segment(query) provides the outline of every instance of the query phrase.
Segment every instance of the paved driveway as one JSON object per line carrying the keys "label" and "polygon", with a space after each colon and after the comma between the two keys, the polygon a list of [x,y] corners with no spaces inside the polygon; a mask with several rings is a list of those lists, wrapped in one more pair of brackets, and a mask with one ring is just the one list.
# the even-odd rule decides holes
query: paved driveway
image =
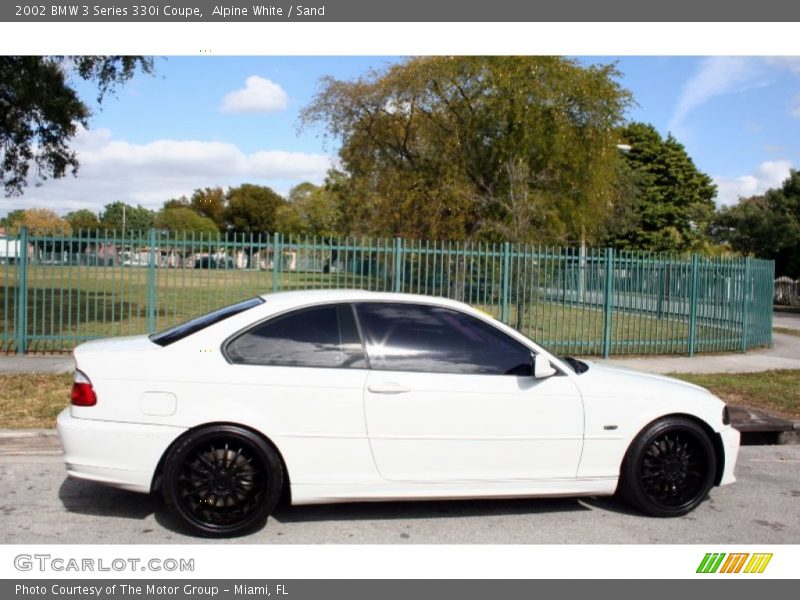
{"label": "paved driveway", "polygon": [[[709,544],[800,543],[800,446],[744,446],[737,468],[738,483],[712,490],[710,498],[691,514],[679,519],[654,519],[640,515],[621,502],[606,498],[416,502],[282,507],[262,531],[226,543],[372,543],[385,544],[408,543],[498,544],[515,543],[698,543]],[[61,456],[52,453],[0,455],[0,512],[2,516],[1,543],[214,543],[177,533],[159,498],[110,489],[96,484],[66,479]]]}

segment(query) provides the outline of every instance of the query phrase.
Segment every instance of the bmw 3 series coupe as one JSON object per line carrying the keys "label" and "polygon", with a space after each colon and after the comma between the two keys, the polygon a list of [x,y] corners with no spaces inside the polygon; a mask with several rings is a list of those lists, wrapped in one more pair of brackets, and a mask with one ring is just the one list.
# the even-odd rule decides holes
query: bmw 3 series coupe
{"label": "bmw 3 series coupe", "polygon": [[713,486],[732,483],[740,436],[730,425],[726,404],[701,387],[667,378],[553,355],[522,334],[464,303],[434,297],[347,290],[274,293],[237,303],[156,334],[87,342],[74,351],[76,366],[71,405],[59,415],[58,424],[68,475],[142,493],[161,492],[168,507],[187,531],[206,536],[237,536],[260,528],[284,494],[292,504],[415,499],[621,495],[640,510],[657,518],[683,515],[700,505]]}

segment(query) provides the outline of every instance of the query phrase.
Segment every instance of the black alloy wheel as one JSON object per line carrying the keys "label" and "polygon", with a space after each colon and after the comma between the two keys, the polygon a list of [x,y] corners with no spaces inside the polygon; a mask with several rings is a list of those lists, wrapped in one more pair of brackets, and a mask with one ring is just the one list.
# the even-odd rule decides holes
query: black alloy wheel
{"label": "black alloy wheel", "polygon": [[275,451],[265,440],[253,432],[236,426],[217,426],[192,432],[174,447],[167,459],[164,471],[163,493],[167,505],[180,522],[192,532],[200,535],[224,537],[246,534],[262,525],[277,503],[283,483],[281,463]]}
{"label": "black alloy wheel", "polygon": [[639,435],[630,448],[623,465],[621,493],[633,504],[650,515],[664,517],[684,515],[694,509],[704,500],[713,484],[716,472],[716,457],[714,448],[708,434],[696,422],[680,417],[669,417],[656,422]]}

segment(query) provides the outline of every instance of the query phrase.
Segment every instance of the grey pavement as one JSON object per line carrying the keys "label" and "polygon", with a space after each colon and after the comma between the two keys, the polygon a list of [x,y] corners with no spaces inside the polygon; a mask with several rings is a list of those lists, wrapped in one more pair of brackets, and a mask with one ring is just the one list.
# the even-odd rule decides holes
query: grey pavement
{"label": "grey pavement", "polygon": [[773,348],[754,349],[746,353],[738,353],[711,355],[698,354],[693,357],[685,356],[664,356],[600,359],[598,363],[640,370],[655,373],[750,373],[778,369],[800,369],[800,336],[785,334],[773,333]]}
{"label": "grey pavement", "polygon": [[71,354],[55,355],[10,355],[0,356],[0,374],[67,373],[71,372],[74,368],[74,360]]}
{"label": "grey pavement", "polygon": [[800,312],[778,311],[773,312],[773,327],[792,329],[800,330]]}
{"label": "grey pavement", "polygon": [[262,530],[234,540],[212,541],[187,536],[178,530],[159,497],[136,494],[66,477],[60,454],[0,454],[0,488],[6,491],[0,497],[0,544],[91,543],[125,544],[206,543],[444,544],[591,543],[769,544],[800,543],[800,446],[744,446],[736,467],[737,483],[711,490],[709,499],[686,517],[671,519],[647,518],[619,500],[608,498],[581,498],[400,502],[280,507]]}

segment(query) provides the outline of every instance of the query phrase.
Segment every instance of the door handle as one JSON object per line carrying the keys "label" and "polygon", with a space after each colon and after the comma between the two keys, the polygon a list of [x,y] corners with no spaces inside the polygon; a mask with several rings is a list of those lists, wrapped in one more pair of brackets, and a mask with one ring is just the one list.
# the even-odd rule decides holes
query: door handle
{"label": "door handle", "polygon": [[376,383],[369,384],[367,389],[372,393],[381,394],[398,394],[410,392],[410,389],[395,382],[382,382]]}

